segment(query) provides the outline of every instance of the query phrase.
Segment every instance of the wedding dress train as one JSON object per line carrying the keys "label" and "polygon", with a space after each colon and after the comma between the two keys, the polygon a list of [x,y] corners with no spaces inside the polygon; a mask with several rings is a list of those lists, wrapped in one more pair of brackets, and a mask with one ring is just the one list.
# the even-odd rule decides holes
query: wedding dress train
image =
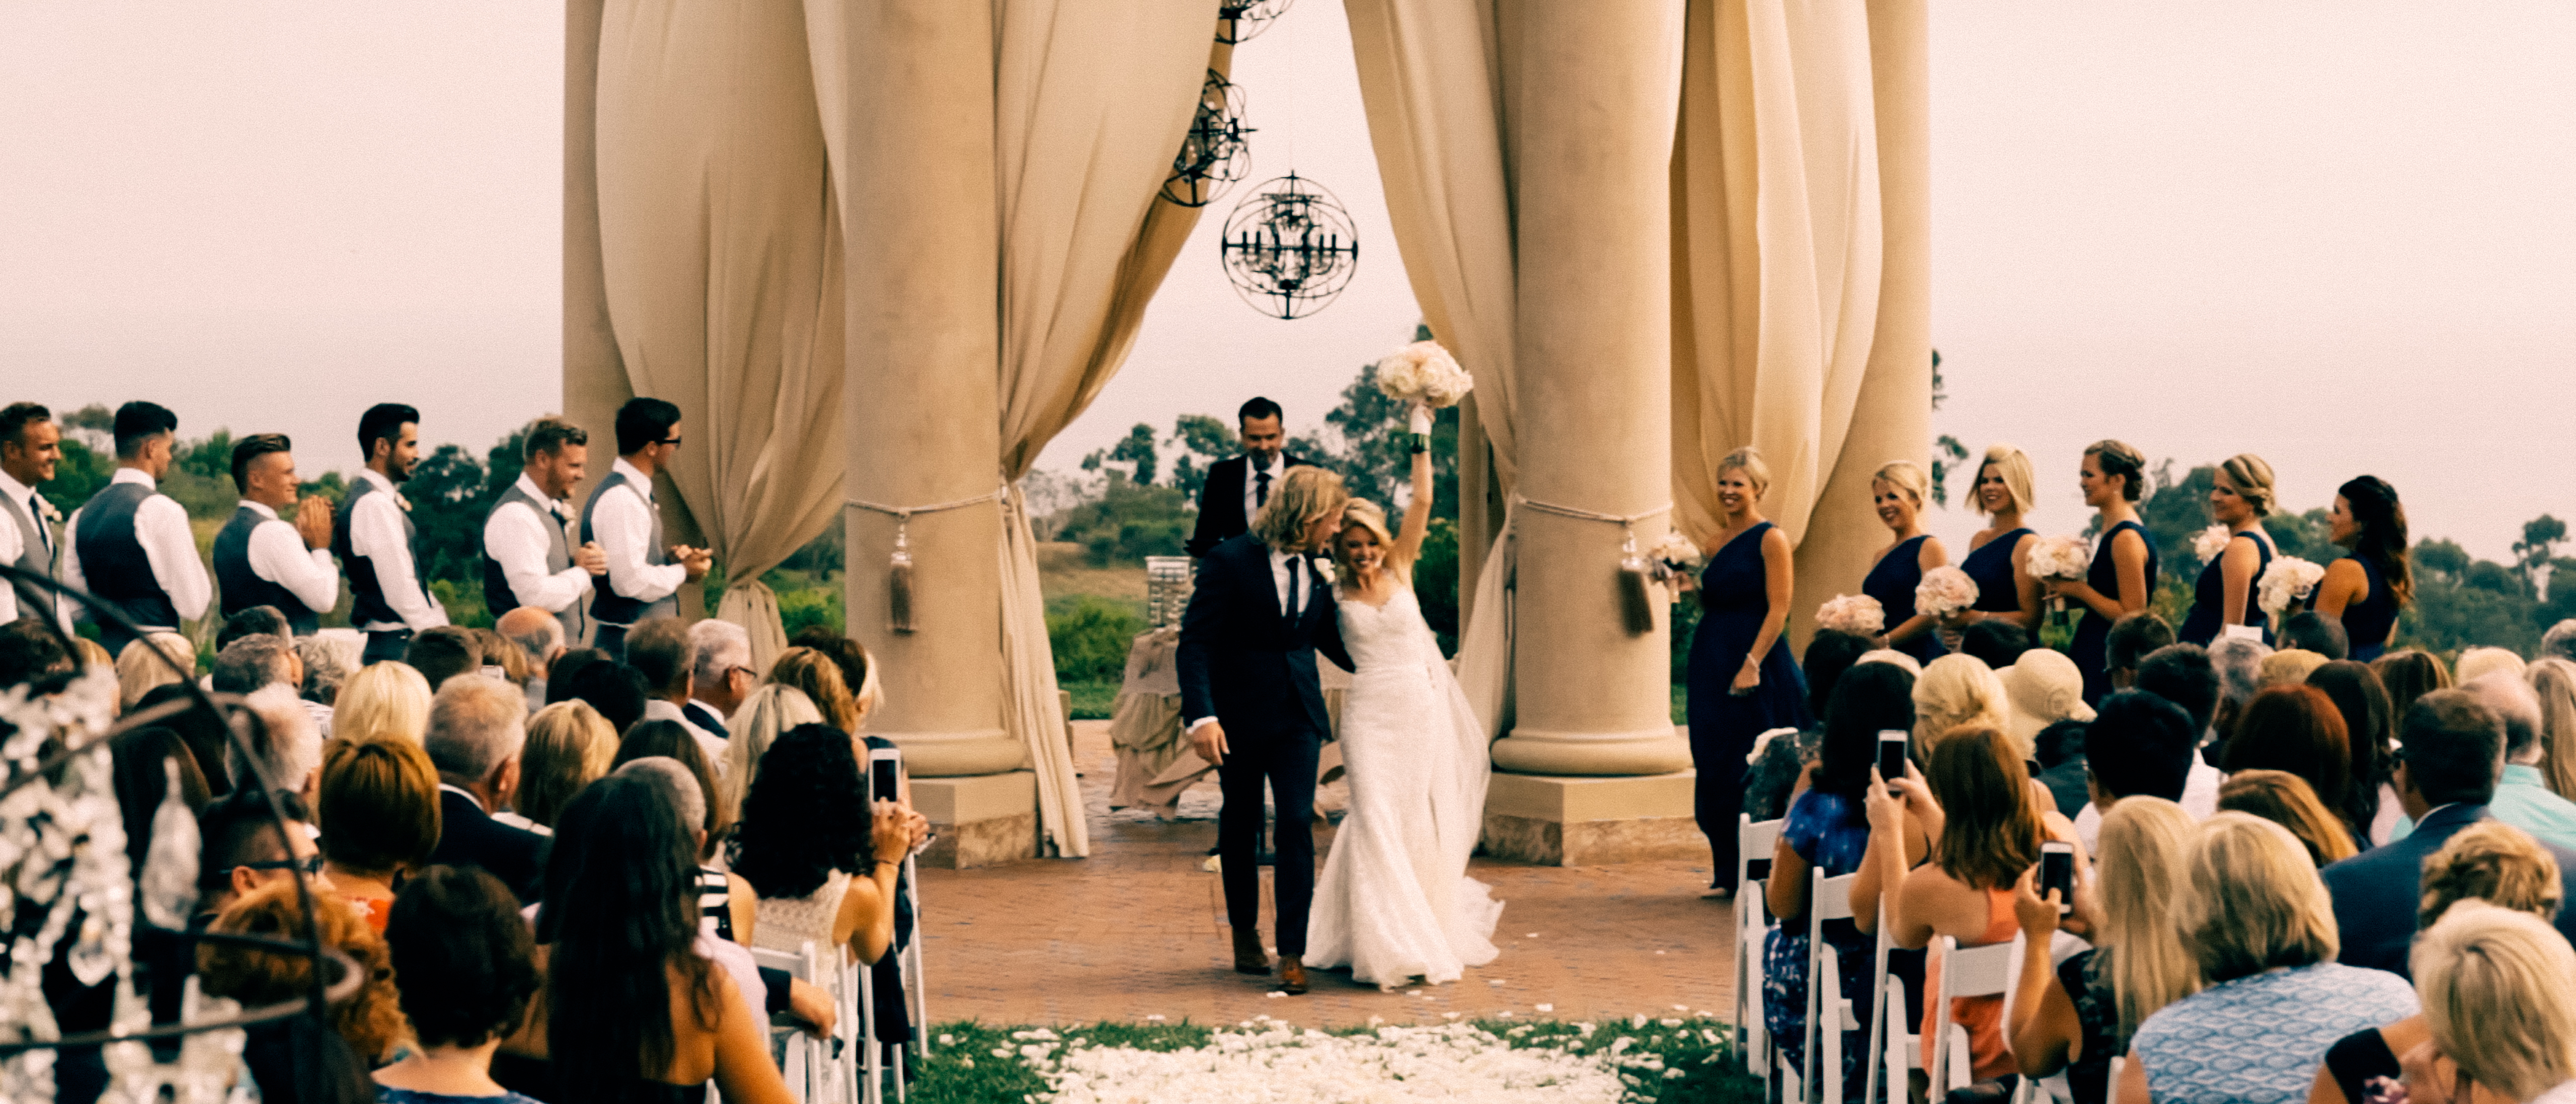
{"label": "wedding dress train", "polygon": [[1383,608],[1347,598],[1338,604],[1343,637],[1356,668],[1344,700],[1339,740],[1347,767],[1350,802],[1316,886],[1310,914],[1307,965],[1319,968],[1350,967],[1354,980],[1393,988],[1419,976],[1434,984],[1458,980],[1466,967],[1489,963],[1498,953],[1491,939],[1502,908],[1485,885],[1466,876],[1467,861],[1478,839],[1490,769],[1486,737],[1423,619],[1409,586],[1399,586]]}

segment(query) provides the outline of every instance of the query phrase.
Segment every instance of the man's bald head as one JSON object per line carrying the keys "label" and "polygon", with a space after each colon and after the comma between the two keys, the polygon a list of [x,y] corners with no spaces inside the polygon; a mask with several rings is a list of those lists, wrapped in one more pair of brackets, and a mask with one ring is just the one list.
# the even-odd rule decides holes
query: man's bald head
{"label": "man's bald head", "polygon": [[519,606],[502,615],[496,622],[495,631],[517,643],[540,672],[549,670],[553,661],[565,648],[564,632],[557,618],[544,610],[529,606]]}

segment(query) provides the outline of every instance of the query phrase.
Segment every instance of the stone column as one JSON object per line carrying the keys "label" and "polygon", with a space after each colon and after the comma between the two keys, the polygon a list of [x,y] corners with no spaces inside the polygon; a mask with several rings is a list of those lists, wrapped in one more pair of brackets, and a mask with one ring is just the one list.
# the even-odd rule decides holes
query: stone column
{"label": "stone column", "polygon": [[[844,205],[848,220],[847,492],[853,500],[914,507],[989,495],[1000,486],[993,27],[990,0],[877,0],[852,5],[848,15]],[[888,568],[900,521],[882,512],[848,507],[848,628],[881,663],[887,703],[870,719],[870,731],[902,744],[924,814],[939,823],[959,865],[1032,853],[1036,820],[1024,749],[1004,733],[1000,605],[1001,512],[995,503],[912,516],[906,532],[913,562],[912,633],[890,631]]]}
{"label": "stone column", "polygon": [[[1670,501],[1670,307],[1669,174],[1678,101],[1680,6],[1655,0],[1601,0],[1580,5],[1528,0],[1505,4],[1506,98],[1514,174],[1518,267],[1519,493],[1531,500],[1619,516],[1653,509]],[[1622,625],[1616,575],[1624,533],[1618,525],[1523,510],[1518,512],[1514,730],[1492,749],[1498,774],[1488,806],[1487,847],[1525,860],[1572,864],[1690,854],[1688,749],[1670,721],[1669,626],[1631,636]],[[1639,527],[1641,545],[1669,524],[1660,514]]]}

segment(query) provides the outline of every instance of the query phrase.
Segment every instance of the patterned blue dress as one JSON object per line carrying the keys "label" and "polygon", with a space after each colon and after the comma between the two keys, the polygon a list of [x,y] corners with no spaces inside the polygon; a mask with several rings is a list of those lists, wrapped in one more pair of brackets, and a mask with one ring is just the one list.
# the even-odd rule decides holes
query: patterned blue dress
{"label": "patterned blue dress", "polygon": [[1810,723],[1803,677],[1792,659],[1784,630],[1760,662],[1760,684],[1751,695],[1735,696],[1730,690],[1768,613],[1767,578],[1761,544],[1770,522],[1761,522],[1733,538],[1710,557],[1700,582],[1704,613],[1695,633],[1688,664],[1686,713],[1694,767],[1696,820],[1712,846],[1712,885],[1732,889],[1736,874],[1738,817],[1743,805],[1747,758],[1759,733],[1775,728],[1806,728]]}
{"label": "patterned blue dress", "polygon": [[2330,962],[2267,972],[2222,983],[2167,1006],[2141,1023],[2131,1045],[2145,1067],[2150,1091],[2158,1104],[2296,1104],[2305,1100],[2326,1051],[2345,1035],[2417,1014],[2420,1004],[2410,984],[2394,974]]}
{"label": "patterned blue dress", "polygon": [[[1884,611],[1886,631],[1892,631],[1916,614],[1916,591],[1923,574],[1920,564],[1922,545],[1929,535],[1909,539],[1893,548],[1874,565],[1862,582],[1861,593],[1878,601]],[[1936,627],[1894,645],[1896,649],[1926,664],[1946,653]]]}
{"label": "patterned blue dress", "polygon": [[[1810,790],[1800,796],[1788,813],[1781,837],[1795,854],[1831,879],[1858,871],[1866,852],[1870,832],[1862,802],[1856,798]],[[1805,916],[1774,924],[1766,938],[1762,984],[1764,1022],[1791,1068],[1804,1069],[1803,1028],[1808,986],[1809,940]],[[1863,1067],[1871,1002],[1869,991],[1875,942],[1847,919],[1825,922],[1823,935],[1839,956],[1839,993],[1852,1000],[1860,1034],[1845,1039],[1842,1054],[1846,1098],[1858,1099],[1865,1090]]]}
{"label": "patterned blue dress", "polygon": [[[2083,697],[2088,704],[2097,704],[2110,690],[2107,669],[2107,634],[2114,621],[2087,607],[2076,627],[2068,652],[2084,678]],[[2151,599],[2158,578],[2158,558],[2152,536],[2137,521],[2124,521],[2112,527],[2099,538],[2085,582],[2096,591],[2115,600],[2119,597],[2119,581],[2115,558],[2111,553],[2112,542],[2124,529],[2136,531],[2148,550],[2144,576],[2147,594]]]}

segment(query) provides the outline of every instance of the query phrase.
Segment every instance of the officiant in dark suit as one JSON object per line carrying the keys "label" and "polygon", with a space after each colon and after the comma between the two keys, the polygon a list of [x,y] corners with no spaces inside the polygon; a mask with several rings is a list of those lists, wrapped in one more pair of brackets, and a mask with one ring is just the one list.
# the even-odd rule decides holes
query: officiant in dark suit
{"label": "officiant in dark suit", "polygon": [[1307,466],[1308,462],[1285,453],[1284,414],[1277,402],[1256,396],[1239,407],[1239,440],[1244,454],[1212,463],[1203,485],[1194,533],[1184,546],[1192,557],[1204,557],[1224,540],[1243,534],[1289,468]]}
{"label": "officiant in dark suit", "polygon": [[1319,753],[1331,730],[1318,678],[1317,651],[1347,671],[1353,666],[1343,643],[1330,575],[1311,559],[1340,528],[1348,495],[1338,474],[1310,466],[1284,475],[1254,532],[1223,541],[1205,555],[1182,624],[1176,659],[1187,734],[1199,756],[1218,767],[1222,794],[1218,838],[1226,903],[1238,972],[1267,975],[1271,967],[1256,927],[1261,888],[1256,854],[1265,818],[1264,786],[1274,810],[1276,934],[1283,988],[1292,995],[1308,990],[1302,963],[1315,874],[1313,803]]}

